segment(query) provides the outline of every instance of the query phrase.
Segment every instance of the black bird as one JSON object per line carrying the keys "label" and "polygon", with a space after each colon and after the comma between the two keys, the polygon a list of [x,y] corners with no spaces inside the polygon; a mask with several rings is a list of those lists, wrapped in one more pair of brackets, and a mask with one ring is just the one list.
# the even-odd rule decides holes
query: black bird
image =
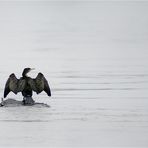
{"label": "black bird", "polygon": [[23,102],[25,103],[24,99],[29,97],[32,98],[33,91],[34,91],[38,94],[42,92],[43,91],[45,91],[49,97],[50,95],[51,97],[51,93],[50,88],[48,82],[42,73],[38,73],[37,77],[34,79],[30,77],[27,76],[27,73],[31,71],[32,70],[34,70],[30,68],[26,68],[23,70],[22,77],[19,79],[17,79],[14,73],[11,74],[8,79],[5,85],[4,94],[4,98],[8,95],[10,91],[11,91],[16,94],[19,92],[22,92],[22,94],[24,97]]}

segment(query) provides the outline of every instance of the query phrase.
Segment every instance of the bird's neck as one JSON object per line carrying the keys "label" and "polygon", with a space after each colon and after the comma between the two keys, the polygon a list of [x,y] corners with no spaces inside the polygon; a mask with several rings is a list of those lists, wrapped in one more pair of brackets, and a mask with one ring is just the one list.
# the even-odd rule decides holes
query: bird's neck
{"label": "bird's neck", "polygon": [[22,74],[23,78],[27,78],[28,76],[26,75],[28,74],[23,72]]}

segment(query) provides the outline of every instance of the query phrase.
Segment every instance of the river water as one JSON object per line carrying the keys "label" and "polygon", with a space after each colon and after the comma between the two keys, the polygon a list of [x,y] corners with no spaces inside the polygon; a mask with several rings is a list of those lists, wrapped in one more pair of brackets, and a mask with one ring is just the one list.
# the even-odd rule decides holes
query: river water
{"label": "river water", "polygon": [[[0,95],[3,96],[3,91],[5,83],[9,75],[13,72],[19,78],[24,67],[36,68],[28,76],[35,77],[38,72],[42,72],[48,80],[53,95],[50,98],[43,92],[37,96],[34,92],[34,101],[39,102],[46,103],[51,106],[49,108],[40,106],[4,107],[0,108],[0,147],[98,147],[148,147],[148,67],[148,40],[148,2],[98,2],[70,1],[42,2],[36,1],[28,2],[6,2],[0,1],[0,49],[1,53],[0,58],[0,85]],[[15,95],[11,92],[7,97],[19,100],[23,100],[21,94]]]}

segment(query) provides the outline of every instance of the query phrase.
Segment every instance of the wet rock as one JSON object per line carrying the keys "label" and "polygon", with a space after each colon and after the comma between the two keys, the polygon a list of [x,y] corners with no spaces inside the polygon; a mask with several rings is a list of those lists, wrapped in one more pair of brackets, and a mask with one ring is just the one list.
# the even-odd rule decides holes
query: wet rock
{"label": "wet rock", "polygon": [[3,100],[3,98],[0,104],[0,107],[14,107],[23,106],[27,106],[42,107],[51,107],[47,104],[35,102],[32,98],[28,98],[26,99],[25,97],[25,103],[24,105],[24,101],[19,101],[14,99],[8,98],[10,99]]}

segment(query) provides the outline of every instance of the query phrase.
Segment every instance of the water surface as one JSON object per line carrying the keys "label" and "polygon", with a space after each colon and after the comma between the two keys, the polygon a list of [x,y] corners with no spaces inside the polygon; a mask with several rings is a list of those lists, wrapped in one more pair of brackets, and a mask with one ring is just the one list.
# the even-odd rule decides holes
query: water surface
{"label": "water surface", "polygon": [[[148,35],[148,31],[147,27],[148,21],[148,2],[73,2],[0,2],[0,38],[1,42],[0,47],[1,52],[0,59],[0,85],[0,93],[2,97],[5,83],[10,73],[14,72],[19,79],[24,67],[33,67],[37,69],[31,72],[30,76],[35,77],[40,70],[48,80],[52,91],[52,96],[50,99],[44,92],[37,96],[34,92],[34,98],[37,102],[41,102],[49,104],[51,108],[41,107],[29,107],[25,106],[19,107],[5,107],[0,109],[0,146],[3,147],[11,146],[16,147],[23,147],[27,146],[32,147],[100,147],[116,147],[148,147],[147,139],[148,133],[148,95],[147,91],[148,87],[148,53],[147,49],[148,45],[147,41]],[[22,99],[21,93],[17,96],[11,93],[7,96],[18,100]]]}

